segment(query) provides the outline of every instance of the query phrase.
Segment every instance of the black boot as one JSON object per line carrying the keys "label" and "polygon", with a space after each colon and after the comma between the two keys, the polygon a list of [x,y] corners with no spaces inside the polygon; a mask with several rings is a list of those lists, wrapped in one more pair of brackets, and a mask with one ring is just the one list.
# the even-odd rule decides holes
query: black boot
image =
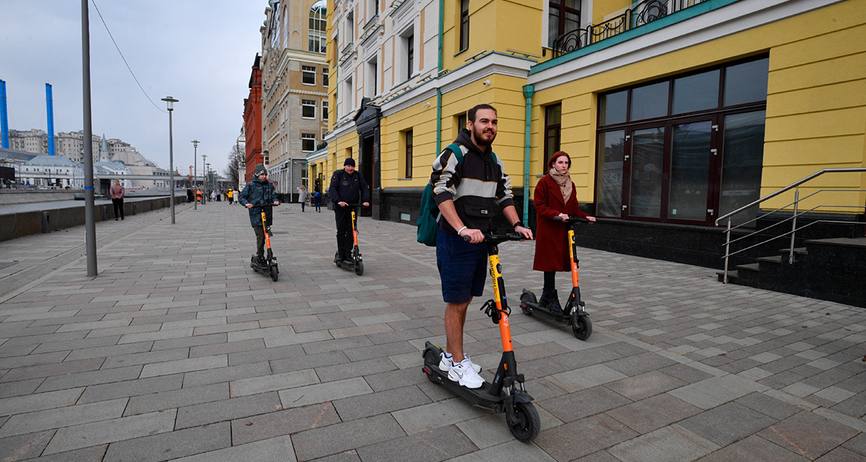
{"label": "black boot", "polygon": [[543,307],[547,308],[551,313],[561,315],[562,313],[562,308],[558,298],[557,291],[555,290],[545,290],[542,294],[539,304]]}

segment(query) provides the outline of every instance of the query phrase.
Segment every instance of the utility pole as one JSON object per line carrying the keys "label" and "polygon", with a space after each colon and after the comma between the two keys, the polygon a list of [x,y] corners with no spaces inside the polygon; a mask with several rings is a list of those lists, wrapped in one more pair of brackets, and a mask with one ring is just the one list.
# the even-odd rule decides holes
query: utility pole
{"label": "utility pole", "polygon": [[86,233],[85,240],[87,271],[88,277],[94,277],[98,275],[97,266],[95,222],[94,186],[93,169],[92,136],[91,103],[90,56],[89,23],[89,9],[88,0],[81,0],[82,53],[82,78],[83,100],[83,123],[84,137],[87,141],[84,145],[84,181],[85,203],[85,225]]}
{"label": "utility pole", "polygon": [[192,140],[191,142],[194,146],[194,173],[193,177],[195,186],[194,185],[194,209],[197,210],[197,196],[195,192],[197,189],[197,147],[200,142],[199,140]]}
{"label": "utility pole", "polygon": [[207,199],[207,182],[206,163],[207,155],[204,154],[202,155],[203,159],[203,169],[204,173],[203,186],[203,198],[206,203]]}
{"label": "utility pole", "polygon": [[175,199],[173,155],[173,138],[172,123],[173,103],[180,101],[170,96],[161,99],[166,102],[169,118],[169,136],[170,158],[170,184],[169,188],[170,192],[170,204],[171,224],[175,224]]}

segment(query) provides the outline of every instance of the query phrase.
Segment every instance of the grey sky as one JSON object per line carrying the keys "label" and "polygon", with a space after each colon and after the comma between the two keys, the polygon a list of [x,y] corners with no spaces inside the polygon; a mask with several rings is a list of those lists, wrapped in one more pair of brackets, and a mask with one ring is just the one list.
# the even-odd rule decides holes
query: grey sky
{"label": "grey sky", "polygon": [[[193,150],[190,139],[200,139],[199,153],[207,154],[212,165],[222,171],[242,125],[243,100],[248,94],[248,81],[255,54],[260,48],[259,28],[264,18],[265,0],[96,0],[105,20],[139,80],[160,108],[165,108],[161,98],[169,94],[180,100],[174,110],[174,164],[183,172],[192,164]],[[0,0],[0,79],[6,80],[10,129],[46,128],[44,83],[53,84],[55,132],[81,130],[82,119],[80,0]],[[135,145],[142,154],[164,167],[168,167],[168,116],[151,105],[130,76],[91,4],[90,15],[93,132],[119,138]]]}

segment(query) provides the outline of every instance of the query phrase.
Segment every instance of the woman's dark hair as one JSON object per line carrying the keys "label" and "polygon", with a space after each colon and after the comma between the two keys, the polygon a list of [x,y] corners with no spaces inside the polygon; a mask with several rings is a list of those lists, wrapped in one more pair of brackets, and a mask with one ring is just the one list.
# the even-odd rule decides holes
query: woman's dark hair
{"label": "woman's dark hair", "polygon": [[568,159],[568,163],[569,167],[570,168],[572,164],[570,157],[566,152],[562,151],[558,151],[554,153],[553,154],[548,161],[547,165],[548,169],[549,169],[553,168],[554,164],[558,158],[564,156]]}
{"label": "woman's dark hair", "polygon": [[474,122],[476,118],[476,114],[478,110],[487,109],[492,110],[498,113],[496,109],[491,105],[484,103],[475,106],[468,110],[468,120]]}

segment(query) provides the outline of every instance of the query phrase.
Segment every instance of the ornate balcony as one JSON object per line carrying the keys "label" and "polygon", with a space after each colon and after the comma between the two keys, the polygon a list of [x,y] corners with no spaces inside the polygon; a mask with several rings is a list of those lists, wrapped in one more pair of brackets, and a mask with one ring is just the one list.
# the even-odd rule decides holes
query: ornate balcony
{"label": "ornate balcony", "polygon": [[551,45],[554,58],[582,48],[644,25],[701,3],[708,0],[644,0],[627,9],[622,13],[599,24],[594,25],[590,24],[585,27],[570,31],[558,37]]}

